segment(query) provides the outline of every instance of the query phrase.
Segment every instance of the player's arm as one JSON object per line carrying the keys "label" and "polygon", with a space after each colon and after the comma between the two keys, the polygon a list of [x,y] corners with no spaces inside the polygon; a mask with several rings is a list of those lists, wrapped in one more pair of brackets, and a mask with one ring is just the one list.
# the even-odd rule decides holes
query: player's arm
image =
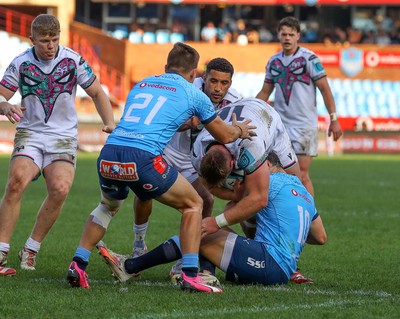
{"label": "player's arm", "polygon": [[272,83],[265,83],[265,81],[261,90],[256,96],[256,98],[258,98],[264,101],[268,102],[268,100],[270,96],[273,91],[274,87],[274,84]]}
{"label": "player's arm", "polygon": [[328,82],[326,76],[315,81],[315,85],[317,86],[320,91],[324,101],[327,110],[330,115],[330,125],[328,131],[328,136],[331,136],[332,133],[334,141],[337,141],[341,137],[342,133],[341,127],[337,116],[335,102]]}
{"label": "player's arm", "polygon": [[189,129],[193,129],[193,130],[197,128],[201,123],[198,117],[197,116],[193,116],[182,125],[180,127],[178,130],[178,132],[182,132],[187,130]]}
{"label": "player's arm", "polygon": [[23,112],[26,108],[22,107],[19,105],[15,105],[8,103],[8,100],[16,93],[8,89],[1,85],[0,86],[0,115],[3,115],[7,117],[10,122],[14,124],[14,123],[19,122],[20,118],[24,117],[23,116]]}
{"label": "player's arm", "polygon": [[214,196],[221,199],[230,201],[234,199],[234,192],[231,190],[227,188],[223,187],[213,186],[213,187],[208,185],[204,179],[200,177],[203,185],[205,185],[205,186],[210,193]]}
{"label": "player's arm", "polygon": [[202,224],[202,236],[216,232],[220,228],[239,223],[250,218],[262,209],[267,206],[268,202],[269,176],[269,170],[267,162],[263,163],[256,171],[246,176],[244,180],[244,197],[235,204],[227,207],[222,214],[215,217],[205,218]]}
{"label": "player's arm", "polygon": [[232,125],[227,124],[218,116],[208,123],[203,125],[219,143],[226,144],[233,142],[238,138],[247,139],[253,139],[250,137],[255,135],[253,129],[257,128],[248,124],[252,121],[247,119],[242,122],[237,122],[236,118],[236,114],[232,113]]}
{"label": "player's arm", "polygon": [[94,82],[87,88],[85,90],[87,94],[91,97],[94,103],[98,113],[102,120],[104,125],[102,130],[107,133],[111,133],[115,126],[114,116],[111,104],[109,99],[107,95],[104,91],[97,77]]}
{"label": "player's arm", "polygon": [[324,228],[322,220],[320,216],[317,217],[317,218],[312,221],[308,235],[306,242],[306,243],[316,245],[321,245],[325,244],[327,240],[327,236]]}

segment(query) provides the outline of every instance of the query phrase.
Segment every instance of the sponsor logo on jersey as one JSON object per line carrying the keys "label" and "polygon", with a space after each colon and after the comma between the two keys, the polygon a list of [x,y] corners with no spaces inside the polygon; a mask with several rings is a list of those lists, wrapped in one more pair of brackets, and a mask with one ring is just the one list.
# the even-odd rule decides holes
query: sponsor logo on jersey
{"label": "sponsor logo on jersey", "polygon": [[156,171],[160,174],[164,174],[165,171],[168,166],[166,162],[164,160],[161,155],[159,155],[153,159],[153,166]]}
{"label": "sponsor logo on jersey", "polygon": [[148,83],[146,82],[141,82],[139,86],[140,88],[144,88],[146,87],[160,89],[167,90],[172,92],[176,92],[176,88],[175,87],[167,86],[159,84]]}
{"label": "sponsor logo on jersey", "polygon": [[128,163],[110,162],[112,161],[101,160],[100,165],[100,174],[104,177],[110,179],[125,181],[135,181],[139,180],[136,168],[136,163],[132,162]]}

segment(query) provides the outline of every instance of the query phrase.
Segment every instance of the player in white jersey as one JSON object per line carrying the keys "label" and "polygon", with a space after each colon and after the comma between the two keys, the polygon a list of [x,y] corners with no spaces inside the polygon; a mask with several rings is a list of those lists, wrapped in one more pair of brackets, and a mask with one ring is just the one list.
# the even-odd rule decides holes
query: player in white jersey
{"label": "player in white jersey", "polygon": [[[22,269],[35,270],[35,258],[42,242],[61,212],[62,207],[72,184],[74,176],[78,143],[77,138],[77,130],[78,120],[74,102],[76,93],[77,85],[81,86],[93,100],[104,124],[103,131],[109,133],[115,128],[112,106],[91,68],[80,55],[68,48],[59,45],[60,31],[59,21],[52,14],[42,14],[33,19],[30,38],[34,46],[12,60],[0,83],[0,114],[4,115],[13,123],[18,123],[6,189],[0,205],[0,268],[6,264],[10,240],[19,215],[22,195],[32,180],[44,174],[48,194],[39,210],[34,228],[24,247],[19,253]],[[21,105],[12,105],[7,102],[19,88],[22,97]],[[0,270],[0,275],[5,274]]]}
{"label": "player in white jersey", "polygon": [[[184,176],[192,185],[203,200],[203,209],[202,213],[203,217],[211,216],[214,199],[198,178],[198,175],[191,162],[191,154],[192,144],[200,130],[185,129],[184,131],[175,133],[173,137],[164,150],[164,158]],[[240,94],[236,90],[231,87],[234,68],[230,62],[223,58],[215,58],[208,62],[203,78],[195,78],[194,85],[204,92],[211,100],[215,109],[218,109],[241,98]],[[152,208],[152,200],[142,201],[135,196],[134,208],[135,214],[134,232],[135,236],[132,254],[133,257],[139,256],[146,252],[145,239],[149,218]],[[173,267],[173,274],[180,274],[180,263],[175,267]],[[201,263],[200,272],[204,270]]]}
{"label": "player in white jersey", "polygon": [[[287,284],[291,275],[296,268],[298,259],[305,243],[317,245],[324,245],[327,239],[322,220],[315,207],[314,200],[297,177],[285,173],[276,154],[272,151],[266,158],[265,162],[268,168],[267,180],[270,185],[266,195],[268,204],[255,213],[257,231],[254,239],[239,236],[226,226],[242,221],[255,214],[247,210],[248,216],[239,210],[222,213],[225,223],[216,224],[216,218],[210,217],[203,219],[203,235],[199,252],[226,273],[226,280],[239,284],[259,284],[266,285]],[[173,236],[148,253],[136,258],[129,259],[124,262],[121,269],[110,268],[117,277],[122,273],[127,277],[154,266],[171,262],[181,257],[181,242],[178,236]],[[121,256],[105,248],[108,254],[116,260],[123,260]],[[214,225],[213,229],[207,228],[206,224]],[[226,163],[228,167],[230,159],[226,158]],[[240,201],[231,205],[238,205]]]}
{"label": "player in white jersey", "polygon": [[274,107],[280,115],[289,135],[298,158],[301,172],[301,180],[309,192],[314,196],[314,189],[309,174],[312,157],[317,156],[318,146],[317,110],[316,105],[316,87],[320,90],[331,120],[328,131],[328,136],[333,135],[334,142],[338,140],[342,134],[341,128],[337,117],[335,103],[326,77],[326,73],[319,58],[311,51],[298,45],[300,37],[300,23],[295,17],[286,17],[280,21],[277,30],[282,50],[270,58],[266,68],[266,73],[264,85],[256,97],[267,101],[275,87],[275,94]]}

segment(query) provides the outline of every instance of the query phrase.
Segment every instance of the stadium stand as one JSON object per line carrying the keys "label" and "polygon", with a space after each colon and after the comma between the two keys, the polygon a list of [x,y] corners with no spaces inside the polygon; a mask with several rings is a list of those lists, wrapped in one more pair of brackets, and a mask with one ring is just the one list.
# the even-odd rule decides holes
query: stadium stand
{"label": "stadium stand", "polygon": [[[400,81],[387,81],[364,79],[366,80],[356,79],[348,79],[328,78],[336,104],[338,115],[342,117],[350,117],[365,116],[389,118],[392,117],[400,117]],[[243,97],[253,97],[258,93],[261,88],[265,74],[263,73],[251,73],[235,72],[233,79],[233,86]],[[322,96],[317,89],[317,109],[320,116],[327,115]],[[274,91],[270,98],[272,102],[274,99]]]}

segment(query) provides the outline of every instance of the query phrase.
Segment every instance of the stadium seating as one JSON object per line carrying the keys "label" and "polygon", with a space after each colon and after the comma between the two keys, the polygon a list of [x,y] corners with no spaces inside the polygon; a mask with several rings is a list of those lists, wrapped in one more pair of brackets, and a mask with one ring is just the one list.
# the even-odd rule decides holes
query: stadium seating
{"label": "stadium seating", "polygon": [[142,35],[140,33],[136,32],[132,31],[134,32],[130,32],[128,37],[129,41],[129,42],[134,43],[141,43],[142,41]]}
{"label": "stadium seating", "polygon": [[[329,83],[335,100],[338,115],[345,117],[369,116],[376,117],[400,117],[400,81],[387,81],[364,79],[346,79],[328,78]],[[236,89],[243,97],[253,97],[260,91],[265,75],[264,73],[251,73],[237,72],[234,74],[232,87]],[[317,113],[322,116],[328,115],[322,96],[317,89]],[[269,99],[274,101],[274,91]]]}
{"label": "stadium seating", "polygon": [[143,43],[148,44],[156,43],[156,34],[154,32],[146,31],[148,32],[144,32],[143,37],[142,39]]}
{"label": "stadium seating", "polygon": [[170,42],[174,44],[174,43],[179,42],[183,42],[184,40],[184,35],[181,33],[177,32],[173,32],[172,34],[171,32],[170,38]]}
{"label": "stadium seating", "polygon": [[156,42],[159,44],[164,44],[169,43],[170,39],[170,31],[165,29],[160,29],[156,31]]}

